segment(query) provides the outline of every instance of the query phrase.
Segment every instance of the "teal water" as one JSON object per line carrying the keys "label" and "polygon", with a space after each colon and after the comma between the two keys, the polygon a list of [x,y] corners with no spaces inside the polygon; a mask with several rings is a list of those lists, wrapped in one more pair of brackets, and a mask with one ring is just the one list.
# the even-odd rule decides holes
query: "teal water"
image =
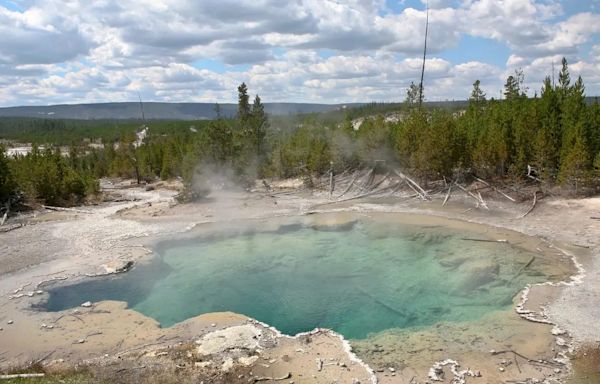
{"label": "teal water", "polygon": [[206,236],[160,244],[156,249],[159,256],[148,264],[136,267],[129,273],[111,278],[88,281],[51,290],[46,309],[53,311],[74,307],[85,301],[114,300],[128,301],[130,307],[157,320],[165,327],[200,314],[221,311],[231,311],[249,316],[274,326],[288,334],[311,330],[316,327],[332,328],[350,339],[365,338],[368,334],[392,328],[421,327],[444,321],[467,321],[477,319],[491,311],[508,309],[512,304],[512,299],[526,284],[547,280],[537,260],[525,270],[521,271],[531,258],[531,254],[505,244],[464,241],[464,237],[482,237],[440,227],[419,227],[392,222],[365,219],[335,228],[302,225],[287,226],[276,231],[244,230],[242,234]]}

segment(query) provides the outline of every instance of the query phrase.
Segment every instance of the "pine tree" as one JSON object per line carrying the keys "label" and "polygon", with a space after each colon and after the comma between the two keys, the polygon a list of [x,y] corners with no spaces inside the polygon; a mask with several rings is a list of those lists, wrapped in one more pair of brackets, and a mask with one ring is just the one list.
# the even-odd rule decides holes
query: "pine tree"
{"label": "pine tree", "polygon": [[552,85],[551,79],[547,77],[544,82],[541,95],[540,103],[540,127],[534,138],[533,151],[534,149],[534,166],[545,181],[552,181],[556,174],[559,164],[559,155],[562,133],[560,122],[561,111],[557,92]]}
{"label": "pine tree", "polygon": [[237,116],[243,128],[249,120],[251,112],[250,109],[249,100],[248,89],[245,83],[242,83],[238,88],[238,111]]}
{"label": "pine tree", "polygon": [[2,204],[9,199],[10,196],[14,193],[15,185],[13,177],[11,171],[9,167],[9,160],[5,154],[5,148],[0,144],[0,204]]}
{"label": "pine tree", "polygon": [[262,103],[259,95],[256,95],[252,107],[251,115],[252,125],[252,141],[256,151],[256,155],[260,158],[264,155],[262,152],[264,141],[266,134],[266,130],[268,126],[268,120]]}
{"label": "pine tree", "polygon": [[477,105],[477,106],[481,106],[486,100],[486,94],[481,90],[480,85],[480,80],[476,80],[473,84],[473,89],[471,93],[471,95],[469,99],[470,103],[473,103]]}

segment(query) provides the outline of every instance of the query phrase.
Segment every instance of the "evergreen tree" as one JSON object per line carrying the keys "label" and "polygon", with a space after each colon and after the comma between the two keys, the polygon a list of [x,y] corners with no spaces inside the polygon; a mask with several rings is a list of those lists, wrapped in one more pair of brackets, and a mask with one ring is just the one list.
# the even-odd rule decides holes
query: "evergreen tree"
{"label": "evergreen tree", "polygon": [[471,93],[471,95],[469,99],[470,103],[473,103],[477,105],[477,106],[481,106],[486,100],[486,94],[481,90],[480,85],[480,80],[476,80],[473,84],[473,89]]}
{"label": "evergreen tree", "polygon": [[560,122],[561,111],[557,92],[552,85],[551,79],[547,77],[544,82],[539,103],[540,107],[540,125],[539,130],[535,133],[533,146],[534,154],[534,166],[545,181],[552,181],[556,174],[559,164],[559,155],[562,133]]}
{"label": "evergreen tree", "polygon": [[256,154],[259,159],[263,157],[263,153],[262,153],[264,141],[266,134],[266,130],[268,126],[268,119],[264,109],[264,106],[261,101],[260,97],[256,94],[252,107],[251,115],[252,123],[252,142],[255,148]]}
{"label": "evergreen tree", "polygon": [[15,185],[14,181],[9,165],[9,160],[5,154],[5,150],[4,146],[0,145],[0,204],[2,204],[9,199],[9,198],[15,191]]}
{"label": "evergreen tree", "polygon": [[249,101],[248,89],[245,83],[242,83],[238,88],[238,111],[237,116],[239,120],[243,127],[245,126],[249,119],[251,114],[250,108]]}
{"label": "evergreen tree", "polygon": [[570,74],[568,69],[568,65],[567,61],[565,57],[563,57],[562,62],[562,67],[559,73],[559,79],[557,87],[559,99],[562,101],[568,95],[570,86]]}

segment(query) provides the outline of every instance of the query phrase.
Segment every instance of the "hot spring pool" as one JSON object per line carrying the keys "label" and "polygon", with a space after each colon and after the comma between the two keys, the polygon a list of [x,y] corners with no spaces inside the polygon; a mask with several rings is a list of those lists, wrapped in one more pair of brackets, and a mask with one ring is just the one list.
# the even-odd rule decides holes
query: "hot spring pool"
{"label": "hot spring pool", "polygon": [[443,321],[454,322],[475,320],[492,311],[505,310],[512,306],[514,296],[528,283],[546,281],[549,261],[509,244],[471,241],[465,238],[486,238],[481,234],[440,226],[414,225],[395,220],[362,217],[337,225],[323,225],[305,220],[286,224],[268,230],[259,222],[241,228],[211,231],[155,244],[156,256],[150,262],[141,264],[126,274],[91,280],[51,289],[45,307],[48,311],[57,311],[77,306],[86,301],[117,300],[127,302],[130,307],[168,326],[203,313],[229,311],[243,314],[267,323],[290,335],[320,327],[330,328],[350,339],[362,339],[371,333],[393,328],[422,327]]}

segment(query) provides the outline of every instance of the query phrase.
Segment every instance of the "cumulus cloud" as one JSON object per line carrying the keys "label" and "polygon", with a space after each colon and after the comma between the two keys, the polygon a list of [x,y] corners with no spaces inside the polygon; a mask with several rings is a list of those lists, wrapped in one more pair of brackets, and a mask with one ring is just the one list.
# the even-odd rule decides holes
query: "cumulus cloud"
{"label": "cumulus cloud", "polygon": [[[244,80],[267,101],[312,101],[325,102],[402,100],[407,85],[419,78],[426,17],[424,5],[417,8],[403,6],[393,11],[386,0],[102,0],[94,1],[24,0],[16,2],[21,10],[17,11],[0,6],[0,105],[39,103],[132,100],[140,92],[146,101],[235,101],[235,86]],[[584,75],[589,92],[600,91],[600,50],[597,37],[600,32],[600,15],[591,8],[566,16],[560,2],[555,0],[429,0],[429,56],[426,75],[427,99],[466,98],[473,80],[478,79],[495,94],[500,88],[506,75],[521,67],[532,84],[550,73],[552,64],[566,55],[573,64],[573,71]],[[454,58],[449,60],[446,51],[470,49],[462,44],[465,36],[494,40],[511,50],[504,67],[493,61]],[[591,52],[581,52],[590,43],[595,44]]]}

